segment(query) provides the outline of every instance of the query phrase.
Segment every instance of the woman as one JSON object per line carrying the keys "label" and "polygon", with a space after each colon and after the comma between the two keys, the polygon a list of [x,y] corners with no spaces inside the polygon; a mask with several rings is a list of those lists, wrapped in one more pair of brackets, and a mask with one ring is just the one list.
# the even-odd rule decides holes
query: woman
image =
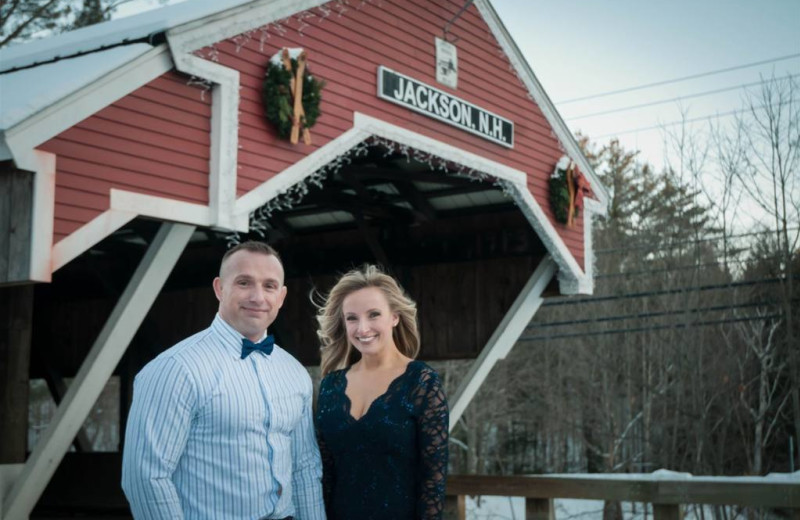
{"label": "woman", "polygon": [[403,291],[394,279],[372,265],[343,275],[332,289],[318,313],[322,376],[316,417],[324,468],[323,485],[329,520],[346,519],[440,519],[443,511],[448,453],[448,411],[446,399],[438,374],[424,362],[414,360],[419,350],[419,336],[416,318],[416,305]]}

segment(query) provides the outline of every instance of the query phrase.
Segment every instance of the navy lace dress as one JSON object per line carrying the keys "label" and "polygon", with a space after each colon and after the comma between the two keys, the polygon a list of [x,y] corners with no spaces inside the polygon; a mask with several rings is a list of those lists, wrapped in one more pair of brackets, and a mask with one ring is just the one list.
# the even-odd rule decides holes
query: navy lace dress
{"label": "navy lace dress", "polygon": [[321,383],[316,420],[323,462],[323,491],[329,520],[385,520],[440,519],[443,513],[448,455],[448,407],[438,374],[422,361],[411,361],[403,374],[390,384],[386,392],[373,402],[364,416],[357,420],[350,414],[350,400],[345,394],[347,370],[338,370],[327,375]]}

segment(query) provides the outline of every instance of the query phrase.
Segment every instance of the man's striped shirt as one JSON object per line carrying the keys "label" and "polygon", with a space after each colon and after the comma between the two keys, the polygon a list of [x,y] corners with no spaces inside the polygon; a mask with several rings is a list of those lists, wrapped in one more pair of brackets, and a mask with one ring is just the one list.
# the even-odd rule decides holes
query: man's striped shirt
{"label": "man's striped shirt", "polygon": [[255,352],[241,360],[242,336],[217,315],[210,327],[167,350],[145,366],[135,379],[134,396],[128,419],[123,460],[122,485],[135,517],[145,519],[249,519],[294,517],[299,520],[325,518],[320,482],[321,463],[312,420],[312,383],[304,367],[289,354],[276,345],[271,355]]}

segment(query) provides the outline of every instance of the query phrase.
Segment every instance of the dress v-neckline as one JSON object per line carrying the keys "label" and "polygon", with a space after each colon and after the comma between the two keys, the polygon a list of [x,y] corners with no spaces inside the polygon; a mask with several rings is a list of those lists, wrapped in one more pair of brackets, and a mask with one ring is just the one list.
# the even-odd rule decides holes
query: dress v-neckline
{"label": "dress v-neckline", "polygon": [[350,398],[347,394],[347,389],[349,382],[347,378],[347,374],[352,366],[347,368],[342,374],[344,381],[343,395],[346,401],[346,407],[345,411],[350,420],[355,423],[361,422],[369,413],[372,409],[375,402],[387,395],[395,384],[404,378],[404,376],[408,373],[411,365],[417,361],[412,359],[412,360],[408,362],[403,372],[396,377],[390,382],[385,391],[372,400],[361,416],[357,418],[352,415],[352,402]]}

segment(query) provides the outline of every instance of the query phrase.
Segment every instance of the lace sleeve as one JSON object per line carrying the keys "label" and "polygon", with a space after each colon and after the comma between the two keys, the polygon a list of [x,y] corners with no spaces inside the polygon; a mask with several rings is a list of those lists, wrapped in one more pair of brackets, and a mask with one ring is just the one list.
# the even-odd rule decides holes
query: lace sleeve
{"label": "lace sleeve", "polygon": [[420,453],[420,485],[418,505],[418,519],[441,519],[443,515],[448,457],[448,438],[449,412],[446,397],[437,373],[433,370],[427,367],[421,373],[418,387],[415,392],[415,404],[419,414],[417,418],[417,429]]}
{"label": "lace sleeve", "polygon": [[331,398],[330,391],[327,378],[321,382],[319,394],[318,407],[321,409],[317,411],[316,430],[317,439],[320,451],[323,472],[322,477],[322,483],[323,499],[326,512],[330,512],[335,482],[334,458],[326,443],[320,427],[322,405]]}

